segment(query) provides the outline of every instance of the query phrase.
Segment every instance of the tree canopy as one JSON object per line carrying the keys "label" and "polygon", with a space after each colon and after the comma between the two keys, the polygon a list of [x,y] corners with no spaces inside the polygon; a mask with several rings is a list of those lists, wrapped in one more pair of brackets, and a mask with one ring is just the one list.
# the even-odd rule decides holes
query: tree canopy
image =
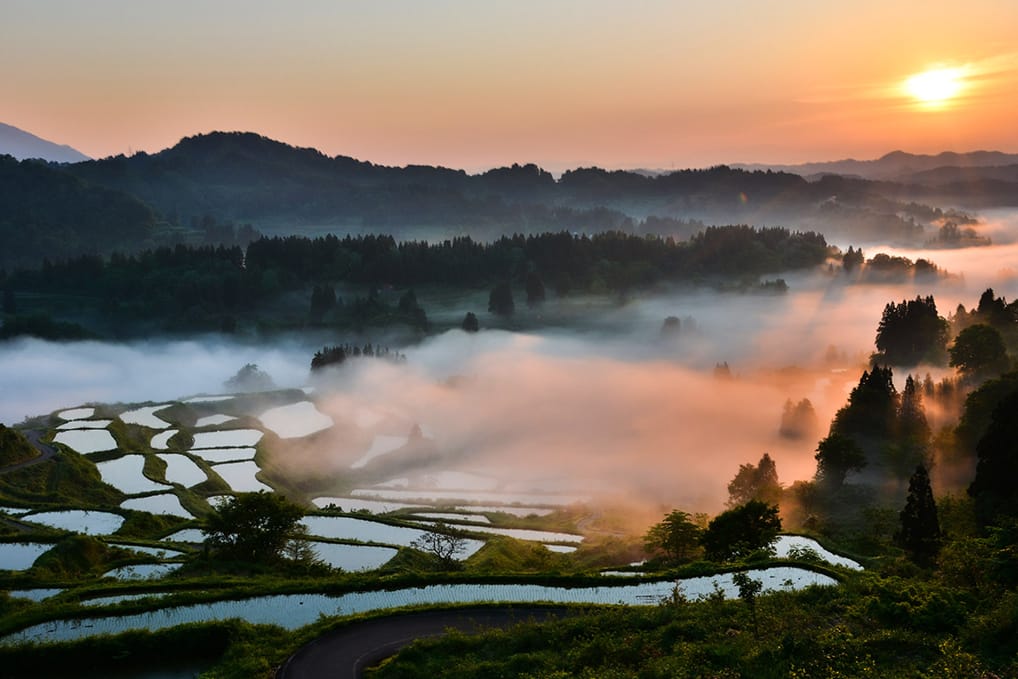
{"label": "tree canopy", "polygon": [[921,563],[930,563],[939,551],[942,537],[935,502],[927,470],[923,465],[918,465],[910,479],[906,505],[899,515],[900,528],[895,536],[896,540],[914,561]]}
{"label": "tree canopy", "polygon": [[750,463],[740,465],[739,471],[727,487],[729,495],[728,506],[733,507],[744,504],[751,500],[758,500],[775,505],[779,504],[782,490],[779,482],[775,463],[768,453],[764,453],[758,464],[754,465]]}
{"label": "tree canopy", "polygon": [[228,559],[251,562],[270,563],[282,559],[289,541],[303,537],[300,521],[304,514],[304,510],[277,494],[261,491],[257,493],[243,493],[230,498],[218,505],[208,521],[205,529],[206,543],[211,549]]}
{"label": "tree canopy", "polygon": [[685,512],[678,510],[673,510],[660,522],[651,527],[644,536],[644,544],[647,551],[656,554],[661,554],[670,561],[681,562],[693,558],[700,550],[700,540],[703,530],[696,518]]}
{"label": "tree canopy", "polygon": [[1008,366],[1007,351],[1000,331],[990,325],[979,323],[965,328],[959,333],[949,350],[949,365],[957,368],[966,378],[977,379],[1002,373]]}
{"label": "tree canopy", "polygon": [[949,326],[946,320],[939,316],[934,298],[931,294],[925,298],[917,296],[915,300],[904,300],[900,303],[887,303],[879,323],[875,343],[880,355],[879,359],[884,363],[901,366],[913,366],[923,362],[939,364],[944,360],[949,330]]}
{"label": "tree canopy", "polygon": [[727,561],[745,557],[757,551],[768,549],[780,531],[782,526],[777,507],[757,500],[752,500],[747,503],[723,512],[710,521],[701,539],[707,558],[716,561]]}

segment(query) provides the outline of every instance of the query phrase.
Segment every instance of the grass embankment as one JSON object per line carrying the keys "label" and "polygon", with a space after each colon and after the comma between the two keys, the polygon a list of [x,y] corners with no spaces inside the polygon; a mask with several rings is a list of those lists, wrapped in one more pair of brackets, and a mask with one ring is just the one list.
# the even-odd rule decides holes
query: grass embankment
{"label": "grass embankment", "polygon": [[799,592],[783,592],[757,597],[754,607],[740,600],[726,601],[713,597],[701,602],[678,601],[669,605],[602,610],[545,624],[526,625],[511,632],[491,632],[474,636],[454,632],[441,639],[419,641],[369,675],[376,679],[423,677],[487,678],[492,676],[629,678],[724,677],[786,678],[791,677],[980,677],[990,667],[1014,677],[1016,639],[1000,643],[1010,627],[1000,619],[1018,614],[1018,597],[989,617],[967,606],[964,596],[940,584],[858,574],[837,588],[813,588]]}

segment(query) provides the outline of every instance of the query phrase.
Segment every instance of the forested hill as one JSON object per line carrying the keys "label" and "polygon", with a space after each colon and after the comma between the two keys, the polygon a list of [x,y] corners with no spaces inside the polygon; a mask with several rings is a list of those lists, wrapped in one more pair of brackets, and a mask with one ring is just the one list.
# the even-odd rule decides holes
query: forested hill
{"label": "forested hill", "polygon": [[[431,166],[385,167],[343,156],[329,157],[313,149],[296,148],[252,133],[214,133],[186,138],[172,148],[150,155],[142,153],[70,165],[68,171],[92,182],[130,192],[158,209],[171,223],[188,223],[192,218],[210,215],[217,219],[250,222],[260,230],[281,232],[287,227],[331,225],[350,230],[393,233],[407,238],[431,236],[423,229],[441,229],[440,236],[468,235],[488,239],[508,233],[567,229],[591,232],[609,229],[633,230],[634,223],[651,216],[723,223],[783,223],[796,228],[819,228],[820,219],[836,230],[846,228],[908,240],[915,228],[897,215],[901,206],[880,196],[875,183],[837,178],[811,183],[796,174],[731,169],[723,166],[650,177],[636,173],[586,168],[567,172],[558,180],[533,164],[515,165],[473,175],[457,170]],[[831,210],[831,197],[837,197],[837,210]]]}
{"label": "forested hill", "polygon": [[122,191],[94,185],[40,161],[18,161],[7,155],[0,155],[0,268],[39,262],[44,258],[57,260],[84,254],[136,249],[147,245],[156,219],[152,209],[136,198]]}

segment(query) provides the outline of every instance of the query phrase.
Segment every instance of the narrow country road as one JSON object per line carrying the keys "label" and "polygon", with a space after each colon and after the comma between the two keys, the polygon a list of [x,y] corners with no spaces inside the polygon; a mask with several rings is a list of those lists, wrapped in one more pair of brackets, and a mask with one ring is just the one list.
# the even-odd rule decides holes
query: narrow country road
{"label": "narrow country road", "polygon": [[9,472],[43,462],[56,456],[57,452],[54,447],[40,440],[45,431],[32,429],[33,430],[25,430],[21,432],[25,437],[40,453],[40,455],[29,460],[7,466],[0,468],[0,474]]}
{"label": "narrow country road", "polygon": [[357,622],[319,637],[298,650],[277,672],[276,679],[353,679],[361,677],[364,669],[372,666],[419,638],[439,636],[451,628],[468,632],[476,632],[488,629],[509,627],[522,622],[539,621],[575,613],[569,609],[560,607],[540,607],[527,604],[516,608],[475,608],[421,612],[389,616]]}

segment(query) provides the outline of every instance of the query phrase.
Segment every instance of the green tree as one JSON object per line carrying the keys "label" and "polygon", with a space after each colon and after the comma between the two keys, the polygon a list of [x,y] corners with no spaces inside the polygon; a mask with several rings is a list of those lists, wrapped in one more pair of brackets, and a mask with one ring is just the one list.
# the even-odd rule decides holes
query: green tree
{"label": "green tree", "polygon": [[904,300],[900,304],[888,303],[885,307],[878,329],[875,343],[882,361],[892,365],[909,366],[917,365],[921,362],[942,363],[944,358],[949,329],[947,321],[938,315],[935,301],[932,295],[924,298],[917,296],[915,300]]}
{"label": "green tree", "polygon": [[494,286],[490,293],[489,298],[488,311],[495,314],[505,316],[511,315],[514,311],[515,307],[511,288],[508,282],[500,282]]}
{"label": "green tree", "polygon": [[727,486],[729,495],[728,506],[732,507],[744,504],[751,500],[757,500],[776,505],[780,503],[782,490],[779,482],[775,464],[769,454],[765,453],[757,465],[749,464],[742,464],[733,480]]}
{"label": "green tree", "polygon": [[532,271],[527,274],[525,281],[525,287],[528,306],[534,306],[545,301],[546,295],[545,286],[541,278],[534,272]]}
{"label": "green tree", "polygon": [[838,433],[832,432],[818,444],[817,451],[815,458],[817,462],[817,479],[826,486],[832,489],[838,489],[843,485],[848,472],[861,470],[866,464],[866,456],[852,438]]}
{"label": "green tree", "polygon": [[711,520],[701,538],[701,543],[705,550],[707,558],[716,561],[727,561],[745,557],[757,551],[768,549],[782,528],[777,507],[755,500],[751,500],[745,504],[726,511]]}
{"label": "green tree", "polygon": [[733,582],[738,588],[740,599],[746,604],[750,611],[755,637],[759,637],[759,630],[757,614],[757,598],[763,587],[762,581],[753,579],[744,571],[733,573],[732,578]]}
{"label": "green tree", "polygon": [[205,543],[210,549],[228,559],[261,563],[270,563],[279,561],[292,541],[302,536],[300,520],[304,515],[304,510],[277,494],[261,491],[257,493],[245,493],[232,497],[218,505],[215,512],[208,520],[204,532],[206,536]]}
{"label": "green tree", "polygon": [[669,561],[680,562],[692,559],[698,552],[700,547],[699,542],[702,532],[701,526],[688,513],[678,510],[673,510],[660,522],[651,527],[644,536],[644,544],[647,552],[663,554]]}
{"label": "green tree", "polygon": [[857,386],[851,391],[847,405],[838,410],[832,423],[830,431],[847,436],[865,436],[881,438],[889,438],[894,433],[898,415],[899,396],[893,382],[893,373],[890,367],[875,366],[869,371],[864,371]]}
{"label": "green tree", "polygon": [[979,441],[976,448],[978,459],[975,476],[968,489],[968,494],[974,499],[977,517],[981,524],[985,525],[998,523],[1001,519],[1018,517],[1018,494],[1015,489],[1018,478],[1018,392],[1014,392],[1002,399],[993,411],[991,420],[985,433]]}
{"label": "green tree", "polygon": [[461,328],[466,332],[475,333],[479,331],[479,322],[477,316],[471,312],[467,312],[461,324]]}
{"label": "green tree", "polygon": [[790,439],[809,439],[816,435],[818,428],[818,420],[813,406],[809,399],[805,398],[794,404],[791,399],[787,399],[783,411],[779,431],[780,436]]}
{"label": "green tree", "polygon": [[1008,366],[1007,350],[1000,332],[992,326],[980,323],[967,327],[959,333],[949,351],[949,365],[957,368],[965,377],[974,381],[1001,374]]}
{"label": "green tree", "polygon": [[900,529],[895,535],[895,540],[908,554],[910,558],[918,563],[930,563],[936,556],[940,549],[942,536],[938,519],[937,509],[926,467],[920,464],[916,468],[909,482],[909,488],[905,508],[899,513]]}
{"label": "green tree", "polygon": [[864,255],[862,249],[856,250],[850,245],[848,251],[844,253],[842,260],[842,265],[845,272],[850,273],[860,267],[864,260]]}

